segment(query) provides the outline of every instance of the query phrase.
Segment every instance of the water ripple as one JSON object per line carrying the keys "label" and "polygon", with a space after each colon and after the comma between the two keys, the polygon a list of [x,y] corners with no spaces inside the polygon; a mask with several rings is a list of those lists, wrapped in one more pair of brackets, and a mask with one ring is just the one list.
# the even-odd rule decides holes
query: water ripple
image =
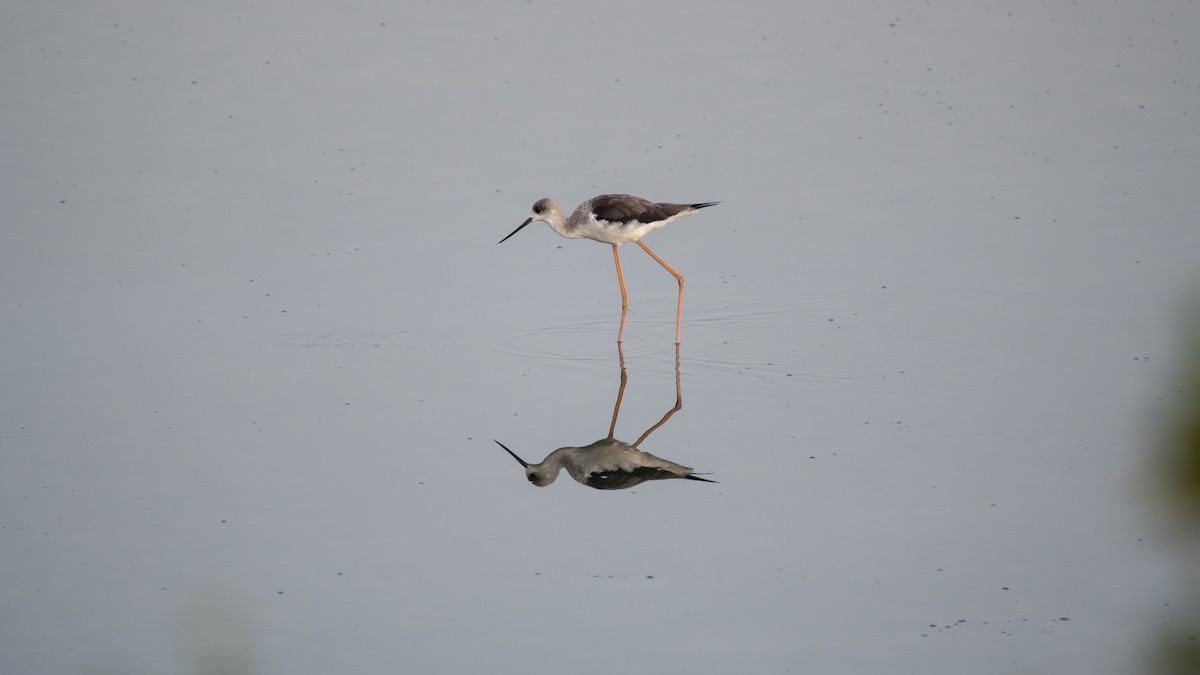
{"label": "water ripple", "polygon": [[[873,291],[724,299],[720,302],[693,303],[685,307],[681,369],[685,377],[717,380],[730,386],[875,389],[879,387],[921,389],[975,386],[1021,374],[989,371],[1000,359],[1011,343],[1033,338],[1012,331],[1015,317],[998,314],[996,307],[1016,307],[1023,311],[1061,311],[1035,298],[994,297],[976,290],[898,292],[884,289]],[[522,357],[558,361],[588,368],[610,368],[616,359],[614,319],[606,318],[570,321],[513,333],[443,330],[341,330],[286,334],[274,339],[277,344],[300,347],[488,350]],[[673,322],[629,318],[622,350],[627,361],[638,360],[641,368],[669,371],[674,364]]]}

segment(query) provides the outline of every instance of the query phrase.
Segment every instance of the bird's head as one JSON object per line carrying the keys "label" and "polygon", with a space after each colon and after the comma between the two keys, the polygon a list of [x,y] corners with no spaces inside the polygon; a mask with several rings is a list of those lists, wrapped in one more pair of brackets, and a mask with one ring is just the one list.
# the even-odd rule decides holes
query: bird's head
{"label": "bird's head", "polygon": [[541,221],[550,224],[557,222],[561,222],[565,220],[565,215],[557,202],[550,198],[543,198],[535,202],[532,208],[531,215],[517,228],[497,243],[502,243],[514,235],[526,226],[535,221]]}

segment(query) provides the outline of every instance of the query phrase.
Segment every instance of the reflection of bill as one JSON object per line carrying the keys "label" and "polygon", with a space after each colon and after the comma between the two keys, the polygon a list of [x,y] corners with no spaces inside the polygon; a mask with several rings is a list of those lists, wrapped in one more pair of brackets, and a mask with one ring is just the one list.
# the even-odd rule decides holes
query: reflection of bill
{"label": "reflection of bill", "polygon": [[678,345],[676,345],[675,365],[676,401],[674,406],[655,424],[648,429],[632,444],[615,439],[613,434],[627,379],[621,346],[618,342],[620,370],[620,385],[607,437],[583,447],[563,447],[551,452],[542,462],[535,464],[528,463],[499,441],[495,441],[524,467],[529,482],[540,487],[553,483],[562,468],[577,482],[597,489],[610,490],[630,488],[647,481],[678,478],[713,483],[717,482],[697,476],[691,468],[674,463],[638,449],[639,445],[655,430],[661,426],[682,407]]}

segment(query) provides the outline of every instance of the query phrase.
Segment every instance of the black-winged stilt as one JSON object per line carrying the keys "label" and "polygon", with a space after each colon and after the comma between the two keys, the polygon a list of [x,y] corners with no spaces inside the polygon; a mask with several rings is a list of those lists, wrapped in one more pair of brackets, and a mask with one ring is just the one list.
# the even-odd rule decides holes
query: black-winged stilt
{"label": "black-winged stilt", "polygon": [[677,306],[675,343],[679,344],[684,277],[639,240],[646,234],[669,223],[695,213],[700,209],[715,205],[720,202],[706,202],[686,204],[652,202],[643,198],[625,194],[609,194],[598,196],[581,203],[568,218],[556,200],[548,198],[539,199],[532,207],[532,214],[517,228],[497,243],[502,243],[533,221],[544,221],[556,232],[565,238],[586,238],[611,245],[622,298],[622,311],[617,340],[620,344],[629,303],[623,279],[617,246],[624,243],[635,242],[676,279],[679,287]]}

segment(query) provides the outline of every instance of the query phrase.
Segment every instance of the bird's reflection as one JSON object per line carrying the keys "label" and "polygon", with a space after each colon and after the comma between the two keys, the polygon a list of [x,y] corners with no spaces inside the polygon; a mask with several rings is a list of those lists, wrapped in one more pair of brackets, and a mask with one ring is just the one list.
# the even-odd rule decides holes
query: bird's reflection
{"label": "bird's reflection", "polygon": [[683,479],[712,483],[717,482],[696,475],[691,468],[674,463],[638,449],[639,445],[651,434],[682,408],[680,376],[679,345],[675,351],[675,374],[676,398],[674,406],[656,423],[648,429],[632,444],[615,439],[613,435],[624,392],[628,379],[620,343],[618,343],[618,355],[620,367],[620,384],[607,437],[582,447],[562,447],[552,452],[538,464],[528,463],[498,441],[494,441],[524,467],[527,479],[536,486],[543,487],[553,483],[561,469],[565,469],[572,478],[583,485],[602,490],[626,489],[650,480]]}

